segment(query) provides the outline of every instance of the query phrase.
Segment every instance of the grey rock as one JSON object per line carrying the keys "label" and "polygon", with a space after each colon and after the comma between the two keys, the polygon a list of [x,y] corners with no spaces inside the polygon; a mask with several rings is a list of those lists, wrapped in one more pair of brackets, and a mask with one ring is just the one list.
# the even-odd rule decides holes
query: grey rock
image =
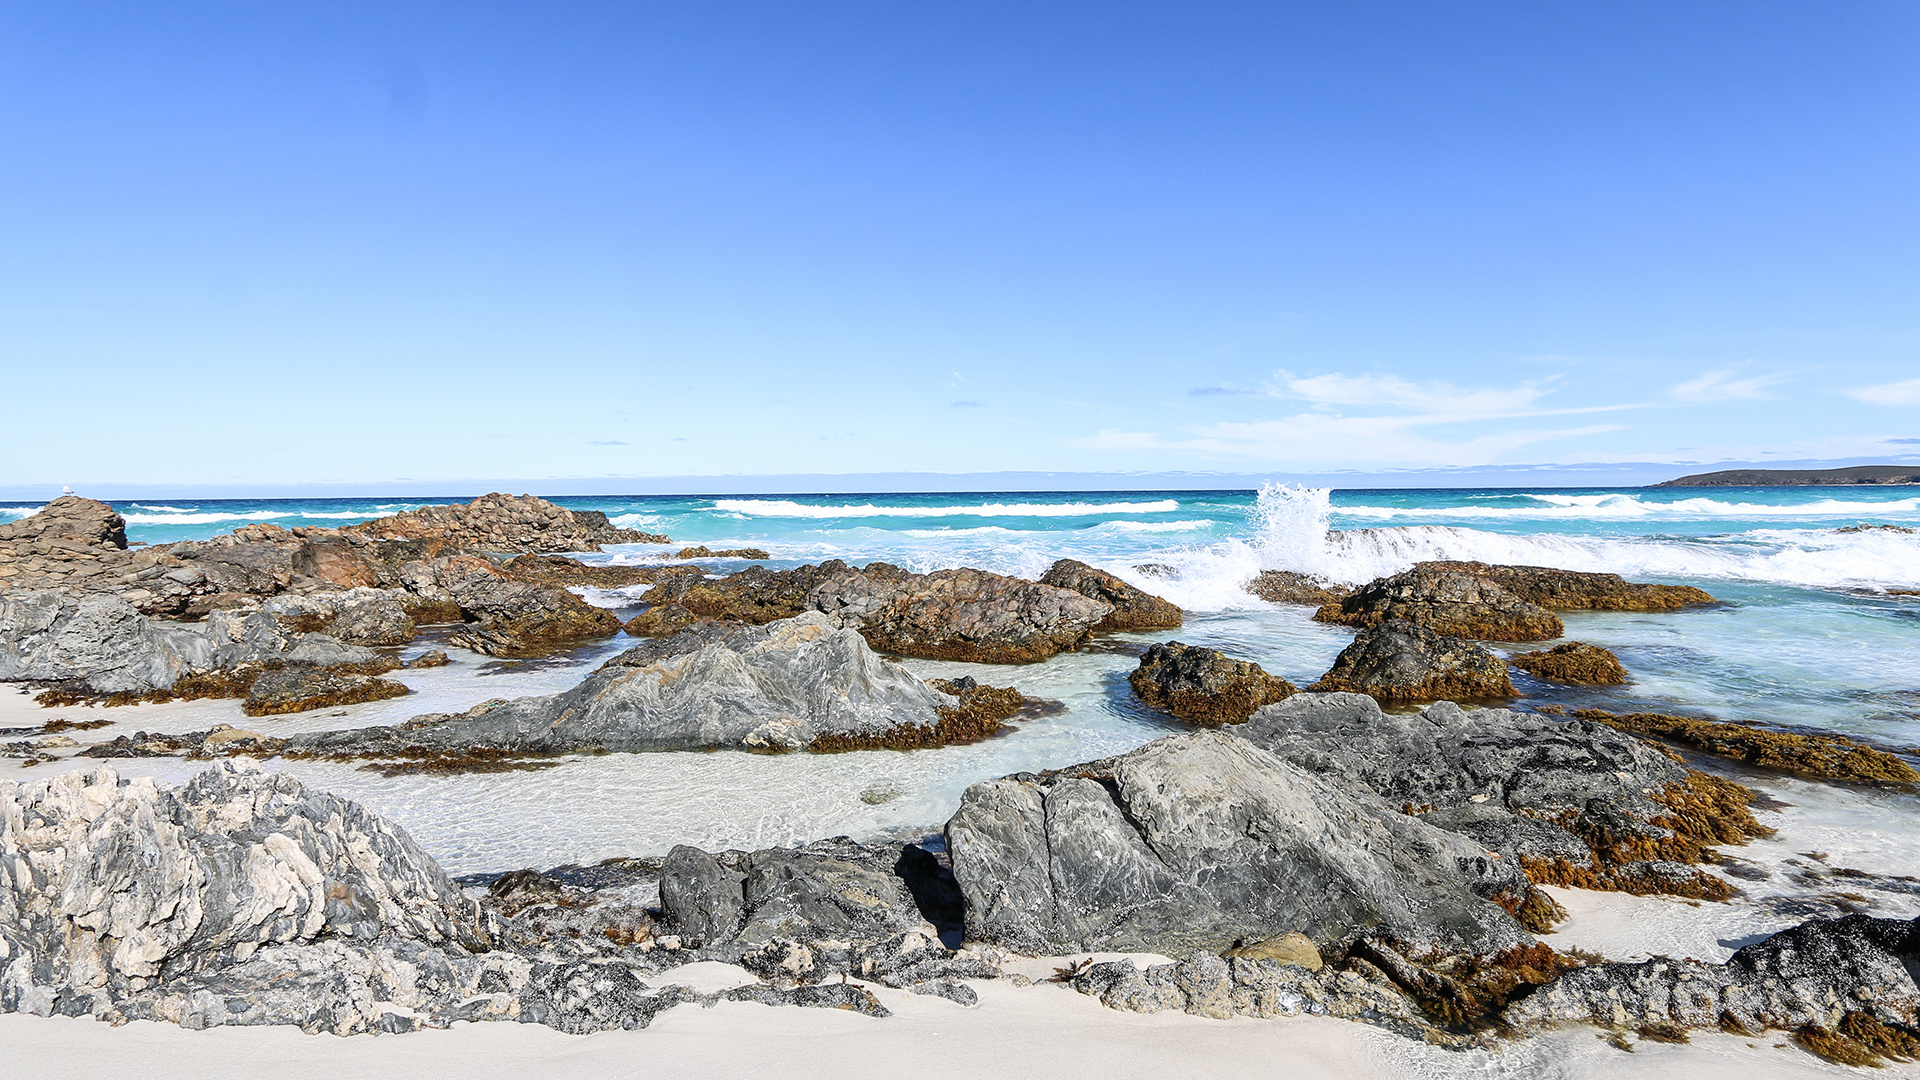
{"label": "grey rock", "polygon": [[1323,692],[1358,692],[1389,703],[1447,700],[1481,700],[1517,697],[1504,662],[1487,650],[1465,639],[1444,635],[1407,621],[1389,620],[1362,631],[1350,645],[1340,653],[1330,670],[1308,689]]}
{"label": "grey rock", "polygon": [[738,932],[745,910],[745,873],[725,867],[711,854],[687,845],[677,845],[669,854],[662,870],[660,892],[663,913],[682,930],[684,937],[693,944],[732,940]]}
{"label": "grey rock", "polygon": [[1358,931],[1378,929],[1412,942],[1453,949],[1498,950],[1528,938],[1504,910],[1482,898],[1528,887],[1516,868],[1463,838],[1425,825],[1364,794],[1354,795],[1248,742],[1222,732],[1202,732],[1162,739],[1120,757],[1036,777],[1022,775],[973,785],[945,830],[955,877],[965,898],[967,935],[1035,955],[1097,949],[1182,953],[1299,931],[1319,942],[1334,942]]}
{"label": "grey rock", "polygon": [[1113,610],[1092,628],[1095,632],[1173,628],[1183,624],[1183,612],[1170,602],[1141,590],[1112,574],[1071,559],[1062,559],[1055,562],[1039,580],[1040,584],[1069,590],[1110,606]]}
{"label": "grey rock", "polygon": [[157,627],[125,600],[109,596],[78,597],[68,593],[48,591],[0,596],[0,680],[78,680],[103,693],[166,688],[207,656],[206,644],[194,628],[172,632]]}
{"label": "grey rock", "polygon": [[840,838],[793,849],[776,848],[717,857],[683,845],[673,850],[662,870],[660,890],[663,911],[692,938],[706,944],[761,944],[777,940],[790,941],[880,939],[926,925],[907,886],[894,871],[897,855]]}
{"label": "grey rock", "polygon": [[965,1007],[975,1007],[978,1003],[978,993],[965,984],[942,980],[933,980],[910,986],[911,992],[918,995],[935,996],[943,998]]}
{"label": "grey rock", "polygon": [[1327,967],[1316,971],[1263,958],[1215,956],[1209,953],[1196,953],[1176,964],[1155,965],[1142,970],[1130,959],[1090,965],[1068,980],[1075,990],[1097,998],[1110,1009],[1146,1013],[1175,1010],[1217,1019],[1238,1015],[1267,1019],[1286,1016],[1323,1015],[1366,1022],[1441,1045],[1463,1045],[1468,1041],[1432,1026],[1415,1004],[1387,980],[1363,978],[1356,970]]}
{"label": "grey rock", "polygon": [[841,1009],[877,1018],[889,1017],[891,1012],[863,987],[850,983],[806,985],[783,989],[762,984],[736,988],[725,993],[727,999],[737,1001],[754,1001],[762,1004]]}

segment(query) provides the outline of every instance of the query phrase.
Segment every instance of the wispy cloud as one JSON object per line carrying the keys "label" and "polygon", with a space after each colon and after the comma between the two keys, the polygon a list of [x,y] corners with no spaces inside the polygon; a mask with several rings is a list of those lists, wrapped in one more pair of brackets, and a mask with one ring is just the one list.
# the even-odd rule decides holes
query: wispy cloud
{"label": "wispy cloud", "polygon": [[1696,378],[1673,386],[1668,393],[1675,400],[1692,403],[1703,403],[1733,400],[1749,400],[1766,398],[1765,388],[1785,380],[1788,376],[1781,374],[1768,374],[1736,379],[1735,370],[1730,368],[1711,371]]}
{"label": "wispy cloud", "polygon": [[617,440],[591,440],[588,445],[601,446],[627,446],[628,442]]}
{"label": "wispy cloud", "polygon": [[979,408],[984,407],[982,402],[975,400],[958,400],[950,403],[950,408]]}
{"label": "wispy cloud", "polygon": [[1870,386],[1844,391],[1847,395],[1868,404],[1895,406],[1920,405],[1920,379],[1911,379]]}

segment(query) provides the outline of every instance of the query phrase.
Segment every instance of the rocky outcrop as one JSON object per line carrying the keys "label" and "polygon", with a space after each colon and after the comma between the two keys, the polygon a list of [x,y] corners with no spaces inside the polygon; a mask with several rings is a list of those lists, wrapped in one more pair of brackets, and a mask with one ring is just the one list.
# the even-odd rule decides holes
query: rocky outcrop
{"label": "rocky outcrop", "polygon": [[421,716],[400,727],[370,728],[296,736],[292,750],[322,756],[434,759],[470,755],[477,751],[546,754],[593,750],[642,751],[724,748],[798,751],[832,735],[879,736],[905,728],[937,729],[958,702],[896,665],[882,661],[856,632],[837,628],[823,615],[813,613],[757,627],[710,623],[638,646],[612,659],[574,689],[558,695],[486,702],[463,714]]}
{"label": "rocky outcrop", "polygon": [[64,496],[53,500],[36,513],[18,521],[0,525],[0,547],[35,541],[69,541],[86,550],[102,548],[126,549],[128,545],[124,519],[106,503],[74,496]]}
{"label": "rocky outcrop", "polygon": [[1176,628],[1182,625],[1183,613],[1176,605],[1133,586],[1112,574],[1071,559],[1062,559],[1055,562],[1039,580],[1039,584],[1069,590],[1110,606],[1112,610],[1091,628],[1097,632]]}
{"label": "rocky outcrop", "polygon": [[639,599],[656,607],[675,607],[695,617],[761,624],[791,617],[811,609],[810,594],[824,581],[840,575],[857,575],[861,572],[837,559],[817,565],[808,565],[782,571],[770,571],[763,567],[752,567],[720,579],[709,579],[697,568],[678,568],[679,573],[663,579]]}
{"label": "rocky outcrop", "polygon": [[1522,1031],[1554,1023],[1583,1022],[1611,1028],[1683,1033],[1687,1029],[1718,1029],[1751,1037],[1772,1029],[1791,1032],[1804,1047],[1847,1065],[1880,1065],[1886,1057],[1910,1058],[1920,1051],[1920,990],[1914,975],[1920,968],[1920,922],[1857,916],[1811,921],[1737,950],[1723,965],[1662,957],[1638,963],[1605,963],[1569,972],[1507,1009],[1504,1020]]}
{"label": "rocky outcrop", "polygon": [[1748,723],[1732,723],[1701,718],[1649,713],[1617,714],[1597,709],[1580,709],[1574,716],[1651,739],[1657,739],[1757,767],[1817,779],[1857,783],[1920,785],[1920,773],[1896,755],[1835,733],[1798,733],[1778,731]]}
{"label": "rocky outcrop", "polygon": [[367,540],[422,540],[446,542],[461,548],[490,552],[539,553],[601,550],[602,544],[667,543],[667,537],[612,527],[603,512],[570,510],[538,497],[490,493],[465,504],[427,507],[339,529],[343,537]]}
{"label": "rocky outcrop", "polygon": [[1391,619],[1406,620],[1443,634],[1488,640],[1524,642],[1559,638],[1565,629],[1554,610],[1601,610],[1660,612],[1716,602],[1708,593],[1693,587],[1629,583],[1617,575],[1570,571],[1544,567],[1496,565],[1474,562],[1421,562],[1410,570],[1371,583],[1342,600],[1322,606],[1314,617],[1320,621],[1367,628]]}
{"label": "rocky outcrop", "polygon": [[299,665],[266,672],[252,681],[242,711],[249,716],[280,715],[405,696],[410,690],[403,684],[363,673],[333,668]]}
{"label": "rocky outcrop", "polygon": [[1316,692],[1359,692],[1386,703],[1513,698],[1516,694],[1503,662],[1485,649],[1465,639],[1444,635],[1405,621],[1391,620],[1363,631],[1340,653],[1330,670],[1309,688]]}
{"label": "rocky outcrop", "polygon": [[1269,674],[1255,663],[1233,659],[1214,649],[1191,646],[1176,641],[1150,646],[1128,681],[1141,701],[1189,722],[1211,727],[1244,721],[1260,708],[1285,699],[1298,690],[1284,679]]}
{"label": "rocky outcrop", "polygon": [[700,578],[705,573],[697,568],[677,566],[610,564],[589,564],[561,555],[527,555],[516,556],[502,566],[503,572],[518,579],[565,587],[586,586],[601,588],[623,588],[641,584],[652,584],[665,579],[687,575]]}
{"label": "rocky outcrop", "polygon": [[678,604],[661,604],[646,609],[623,625],[623,632],[632,637],[664,637],[676,634],[692,626],[699,619],[694,614]]}
{"label": "rocky outcrop", "polygon": [[470,624],[450,640],[452,644],[493,656],[526,656],[584,641],[607,637],[619,631],[620,621],[611,611],[590,605],[565,588],[520,580],[503,574],[492,562],[467,554],[435,561],[435,578],[450,595]]}
{"label": "rocky outcrop", "polygon": [[1528,887],[1511,861],[1489,860],[1486,849],[1460,836],[1430,827],[1365,795],[1354,796],[1310,772],[1222,731],[1167,737],[1120,757],[1037,776],[1022,774],[971,786],[945,829],[953,872],[965,900],[967,936],[1035,955],[1105,949],[1183,954],[1298,931],[1319,942],[1334,942],[1365,928],[1439,947],[1495,951],[1526,939],[1507,912],[1485,898]]}
{"label": "rocky outcrop", "polygon": [[146,780],[122,781],[109,767],[26,784],[0,783],[0,1011],[101,1013],[133,1000],[159,983],[212,972],[255,956],[265,946],[333,940],[369,942],[388,934],[430,946],[484,946],[476,910],[405,833],[353,803],[306,789],[291,777],[240,770],[224,764],[171,791]]}
{"label": "rocky outcrop", "polygon": [[719,550],[710,549],[702,544],[682,549],[676,553],[676,558],[682,560],[713,558],[737,559],[763,561],[771,557],[765,549],[752,548],[723,549]]}
{"label": "rocky outcrop", "polygon": [[1319,607],[1326,604],[1339,602],[1352,594],[1353,588],[1316,576],[1292,571],[1264,570],[1245,586],[1246,591],[1261,599],[1271,602]]}
{"label": "rocky outcrop", "polygon": [[1545,650],[1520,654],[1510,658],[1509,664],[1542,679],[1572,685],[1618,685],[1627,682],[1627,675],[1617,656],[1605,648],[1581,642],[1568,642]]}
{"label": "rocky outcrop", "polygon": [[318,631],[350,644],[373,646],[403,645],[412,641],[417,634],[417,623],[408,609],[413,606],[412,595],[404,591],[361,587],[342,591],[272,597],[259,606],[292,631]]}
{"label": "rocky outcrop", "polygon": [[835,575],[822,582],[808,596],[809,605],[858,630],[875,649],[913,657],[999,664],[1039,662],[1081,643],[1112,610],[1108,604],[1068,590],[968,568],[913,574],[876,562],[859,573]]}
{"label": "rocky outcrop", "polygon": [[[1456,832],[1524,867],[1532,882],[1725,899],[1735,892],[1725,880],[1693,868],[1711,859],[1708,848],[1767,834],[1747,809],[1754,795],[1739,785],[1698,773],[1638,739],[1599,724],[1496,709],[1465,710],[1450,702],[1440,702],[1419,713],[1386,714],[1372,697],[1345,693],[1304,693],[1259,711],[1249,722],[1226,730],[1346,790],[1364,790],[1436,827]],[[1537,926],[1550,921],[1551,910],[1530,917]]]}
{"label": "rocky outcrop", "polygon": [[1324,604],[1313,617],[1318,621],[1369,629],[1389,621],[1412,623],[1442,635],[1504,641],[1532,641],[1559,638],[1565,627],[1559,618],[1547,609],[1513,593],[1492,578],[1459,567],[1470,564],[1423,563],[1406,572],[1371,583],[1338,602]]}
{"label": "rocky outcrop", "polygon": [[749,853],[729,852],[717,856],[685,845],[673,848],[660,871],[661,908],[689,943],[763,945],[776,940],[800,942],[886,938],[923,927],[930,938],[937,933],[917,908],[905,881],[894,871],[899,854],[838,838],[794,849],[776,848]]}

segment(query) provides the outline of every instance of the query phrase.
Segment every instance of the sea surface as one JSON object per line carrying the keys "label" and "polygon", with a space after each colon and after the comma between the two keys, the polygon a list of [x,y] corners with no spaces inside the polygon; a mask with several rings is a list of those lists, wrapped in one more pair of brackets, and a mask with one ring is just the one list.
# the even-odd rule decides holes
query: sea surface
{"label": "sea surface", "polygon": [[[1352,632],[1311,622],[1309,609],[1262,603],[1241,587],[1261,569],[1291,569],[1357,584],[1428,559],[1468,559],[1620,573],[1633,580],[1699,585],[1725,603],[1673,614],[1567,613],[1567,636],[1612,648],[1633,676],[1627,687],[1572,691],[1515,679],[1530,701],[1686,713],[1848,733],[1892,748],[1920,747],[1920,595],[1920,531],[1920,488],[1833,488],[1331,490],[1274,486],[1258,491],[1099,492],[555,498],[570,508],[604,511],[618,525],[672,536],[674,544],[615,546],[586,560],[635,564],[667,558],[683,544],[766,548],[776,569],[837,557],[861,566],[877,559],[919,571],[966,565],[1033,578],[1062,556],[1101,566],[1184,607],[1189,622],[1177,631],[1117,636],[1042,664],[1012,668],[907,660],[923,676],[964,674],[1066,705],[979,745],[919,751],[775,756],[733,752],[584,756],[540,772],[392,779],[345,764],[283,763],[319,786],[359,799],[401,821],[456,874],[662,853],[676,843],[743,848],[834,835],[909,835],[944,822],[968,784],[1008,772],[1056,767],[1113,754],[1181,729],[1134,701],[1124,680],[1145,644],[1169,638],[1217,647],[1304,686],[1325,671]],[[400,674],[416,692],[405,698],[286,719],[246,720],[231,701],[178,703],[140,711],[139,726],[172,732],[224,721],[278,732],[384,723],[497,698],[561,691],[631,641],[621,638],[543,661],[497,661],[456,650],[450,667]],[[249,522],[335,526],[468,496],[426,494],[416,498],[116,502],[133,540],[154,543],[213,536]],[[1920,873],[1914,799],[1863,792],[1823,806],[1835,836],[1878,837],[1886,872]],[[122,770],[183,779],[189,762],[126,762]],[[592,602],[631,612],[641,590],[584,591]],[[38,509],[0,505],[0,521]]]}

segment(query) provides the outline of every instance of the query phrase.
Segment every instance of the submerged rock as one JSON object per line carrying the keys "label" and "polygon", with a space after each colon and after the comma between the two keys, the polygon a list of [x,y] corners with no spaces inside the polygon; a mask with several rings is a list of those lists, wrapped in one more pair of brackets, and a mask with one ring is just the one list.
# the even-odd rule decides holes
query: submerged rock
{"label": "submerged rock", "polygon": [[1512,861],[1490,860],[1484,847],[1406,816],[1367,796],[1350,795],[1312,773],[1225,732],[1199,732],[1159,740],[1120,757],[1037,776],[1022,774],[971,786],[945,829],[954,875],[965,899],[967,936],[1036,955],[1103,949],[1180,954],[1298,931],[1319,942],[1333,942],[1366,928],[1429,945],[1495,952],[1527,938],[1505,910],[1485,898],[1528,887]]}
{"label": "submerged rock", "polygon": [[1233,659],[1214,649],[1191,646],[1175,641],[1151,646],[1128,681],[1142,702],[1193,723],[1209,726],[1243,722],[1258,709],[1290,696],[1298,690],[1284,679],[1269,674],[1255,663]]}
{"label": "submerged rock", "polygon": [[1510,658],[1509,663],[1542,679],[1574,685],[1618,685],[1627,682],[1627,675],[1617,656],[1605,648],[1581,642],[1568,642],[1546,650],[1520,654]]}
{"label": "submerged rock", "polygon": [[1385,703],[1510,698],[1517,696],[1504,663],[1487,650],[1467,640],[1440,634],[1413,623],[1393,619],[1363,631],[1340,653],[1331,669],[1309,688],[1316,692],[1361,692]]}
{"label": "submerged rock", "polygon": [[1111,606],[1112,610],[1092,628],[1095,632],[1176,628],[1182,624],[1184,614],[1176,605],[1133,586],[1112,574],[1071,559],[1062,559],[1055,562],[1039,580],[1039,584],[1066,589]]}
{"label": "submerged rock", "polygon": [[1691,868],[1711,858],[1707,848],[1767,834],[1747,809],[1754,795],[1737,784],[1695,772],[1642,741],[1598,724],[1498,709],[1467,710],[1444,700],[1419,713],[1387,714],[1372,697],[1347,693],[1305,693],[1259,711],[1248,723],[1226,730],[1348,790],[1365,790],[1437,827],[1459,833],[1523,866],[1532,882],[1725,899],[1735,892],[1725,880]]}

